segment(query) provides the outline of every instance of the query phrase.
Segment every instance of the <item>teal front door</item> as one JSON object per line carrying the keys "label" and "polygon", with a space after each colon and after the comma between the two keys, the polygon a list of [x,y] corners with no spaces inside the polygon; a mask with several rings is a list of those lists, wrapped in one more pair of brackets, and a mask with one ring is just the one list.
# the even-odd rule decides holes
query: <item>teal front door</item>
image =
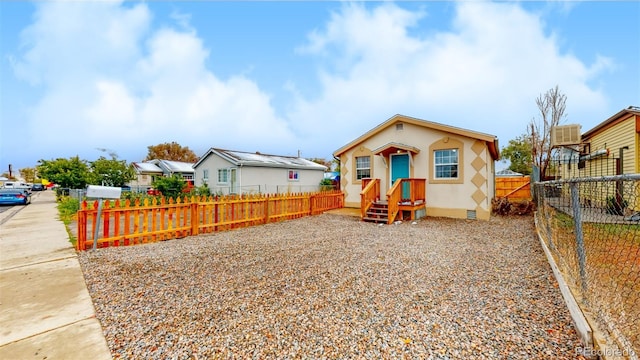
{"label": "teal front door", "polygon": [[[410,178],[409,163],[409,154],[391,154],[391,182],[390,186],[394,186],[393,185],[398,178]],[[402,199],[410,199],[410,194],[409,183],[404,183],[402,190]]]}

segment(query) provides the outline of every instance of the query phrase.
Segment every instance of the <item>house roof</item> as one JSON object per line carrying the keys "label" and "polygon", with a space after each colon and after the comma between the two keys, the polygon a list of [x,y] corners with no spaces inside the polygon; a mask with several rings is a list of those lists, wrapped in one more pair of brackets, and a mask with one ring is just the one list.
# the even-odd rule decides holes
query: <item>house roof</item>
{"label": "house roof", "polygon": [[511,170],[509,169],[502,169],[504,170],[497,171],[495,175],[498,177],[508,177],[512,176],[514,177],[519,176],[523,176],[525,175]]}
{"label": "house roof", "polygon": [[158,159],[148,161],[144,162],[134,162],[132,163],[138,172],[143,173],[164,173],[165,171],[171,173],[194,173],[193,163]]}
{"label": "house roof", "polygon": [[[629,117],[626,115],[633,115],[640,116],[640,107],[636,106],[630,106],[624,109],[597,125],[593,128],[583,133],[582,136],[583,140],[591,137],[617,124],[621,121],[625,120]],[[640,127],[639,123],[636,127]]]}
{"label": "house roof", "polygon": [[257,152],[253,153],[240,151],[219,149],[220,148],[210,148],[207,152],[194,166],[194,169],[211,154],[215,154],[237,166],[273,167],[318,170],[325,171],[328,167],[300,157],[298,157],[264,154]]}
{"label": "house roof", "polygon": [[494,160],[499,160],[499,153],[498,140],[496,136],[488,134],[451,126],[429,121],[406,116],[397,114],[339,149],[332,154],[336,157],[361,143],[367,139],[379,133],[385,129],[399,122],[411,124],[429,129],[437,130],[466,137],[480,140],[486,142],[490,153]]}
{"label": "house roof", "polygon": [[155,163],[151,162],[132,162],[132,164],[136,169],[138,172],[143,173],[163,173],[162,169],[158,167]]}
{"label": "house roof", "polygon": [[386,157],[391,153],[393,153],[399,150],[404,151],[410,152],[416,154],[420,152],[420,149],[416,148],[412,146],[400,143],[394,142],[390,142],[372,151],[375,155],[381,154]]}
{"label": "house roof", "polygon": [[152,160],[152,162],[156,163],[159,167],[171,173],[194,173],[194,163],[192,163],[177,161],[157,159],[158,160]]}

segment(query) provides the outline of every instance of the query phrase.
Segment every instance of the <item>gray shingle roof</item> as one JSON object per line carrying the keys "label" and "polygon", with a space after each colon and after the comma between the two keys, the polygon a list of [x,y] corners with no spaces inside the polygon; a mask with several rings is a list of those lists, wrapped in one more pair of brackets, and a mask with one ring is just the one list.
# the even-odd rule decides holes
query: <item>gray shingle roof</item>
{"label": "gray shingle roof", "polygon": [[240,151],[211,148],[193,167],[198,167],[199,162],[203,160],[212,153],[215,153],[219,156],[224,158],[237,166],[247,166],[276,167],[318,170],[325,171],[328,167],[300,157],[299,157],[264,154],[257,152],[253,153]]}

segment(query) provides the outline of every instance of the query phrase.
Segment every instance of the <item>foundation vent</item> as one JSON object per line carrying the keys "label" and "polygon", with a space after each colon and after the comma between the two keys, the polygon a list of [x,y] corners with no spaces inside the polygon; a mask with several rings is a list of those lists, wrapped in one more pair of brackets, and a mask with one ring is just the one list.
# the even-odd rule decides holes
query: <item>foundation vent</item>
{"label": "foundation vent", "polygon": [[476,220],[476,211],[474,210],[467,210],[467,219],[472,220]]}

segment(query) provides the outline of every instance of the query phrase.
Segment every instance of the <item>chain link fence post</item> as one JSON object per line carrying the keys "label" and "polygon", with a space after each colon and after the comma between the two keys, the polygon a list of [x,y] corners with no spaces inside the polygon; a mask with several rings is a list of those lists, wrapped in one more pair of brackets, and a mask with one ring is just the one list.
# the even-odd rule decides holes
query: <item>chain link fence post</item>
{"label": "chain link fence post", "polygon": [[578,255],[579,272],[581,281],[582,291],[586,293],[588,288],[587,284],[586,265],[586,256],[583,233],[581,207],[579,194],[578,183],[572,182],[570,185],[571,201],[575,231],[576,247],[577,257]]}

